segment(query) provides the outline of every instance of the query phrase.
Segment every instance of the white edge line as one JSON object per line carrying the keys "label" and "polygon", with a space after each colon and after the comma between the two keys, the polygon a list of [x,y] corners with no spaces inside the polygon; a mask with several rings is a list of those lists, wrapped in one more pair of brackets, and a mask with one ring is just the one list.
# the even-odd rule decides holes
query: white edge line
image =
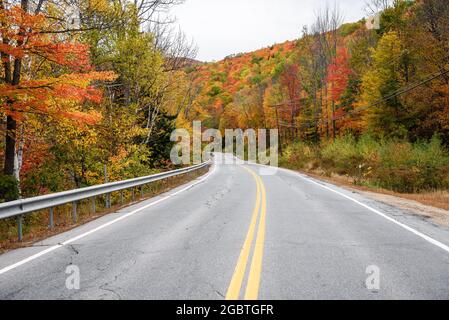
{"label": "white edge line", "polygon": [[406,225],[394,219],[378,210],[371,207],[353,198],[342,193],[312,180],[303,176],[298,175],[303,179],[335,193],[356,203],[365,208],[390,221],[420,237],[434,245],[444,250],[449,253],[449,247],[446,245]]}
{"label": "white edge line", "polygon": [[[411,232],[419,237],[449,253],[449,246],[448,246],[437,240],[436,240],[429,236],[422,233],[417,230],[410,227],[392,218],[384,213],[365,204],[343,193],[333,189],[327,186],[317,182],[308,177],[305,176],[297,172],[283,168],[278,168],[283,171],[297,176],[304,180],[308,181],[327,190],[335,193],[347,199],[352,201],[361,206],[399,226]],[[254,163],[248,163],[254,165],[267,167],[268,166],[260,164]]]}
{"label": "white edge line", "polygon": [[0,275],[1,275],[16,268],[34,260],[40,257],[53,251],[76,241],[94,233],[116,223],[129,217],[139,212],[157,204],[190,189],[206,180],[216,169],[216,165],[212,163],[213,169],[209,173],[196,182],[172,194],[168,195],[149,204],[126,214],[120,217],[108,222],[101,225],[91,230],[72,238],[65,241],[61,243],[50,247],[31,256],[4,268],[0,269]]}

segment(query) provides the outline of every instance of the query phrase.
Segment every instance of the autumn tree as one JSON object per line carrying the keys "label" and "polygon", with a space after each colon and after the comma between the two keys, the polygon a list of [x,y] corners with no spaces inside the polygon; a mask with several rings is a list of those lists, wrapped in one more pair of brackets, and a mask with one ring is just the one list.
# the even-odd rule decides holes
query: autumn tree
{"label": "autumn tree", "polygon": [[333,137],[336,138],[336,107],[337,103],[339,103],[341,99],[343,94],[347,89],[351,72],[349,64],[349,56],[347,50],[344,48],[340,48],[337,53],[336,57],[333,58],[331,63],[328,67],[326,81],[329,87],[330,97],[332,104],[332,125]]}
{"label": "autumn tree", "polygon": [[[17,145],[17,128],[25,122],[28,116],[34,114],[44,115],[55,118],[70,119],[83,123],[92,123],[100,120],[100,114],[86,107],[86,103],[91,102],[98,103],[101,99],[101,91],[90,84],[102,80],[112,80],[115,76],[111,73],[93,71],[89,61],[89,54],[88,47],[80,43],[59,36],[49,31],[52,27],[51,23],[41,14],[29,13],[29,0],[22,0],[20,6],[9,5],[2,1],[0,15],[1,27],[0,32],[2,40],[0,47],[3,65],[3,82],[0,86],[1,92],[0,101],[1,111],[6,117],[6,139],[4,157],[4,175],[14,175],[18,180],[20,172]],[[47,72],[51,68],[58,71],[49,77]]]}
{"label": "autumn tree", "polygon": [[[330,111],[329,113],[328,88],[326,78],[327,69],[333,58],[336,56],[339,36],[338,29],[342,21],[342,16],[336,4],[335,4],[334,8],[327,6],[319,12],[317,14],[315,23],[312,26],[312,30],[314,38],[314,49],[316,52],[316,56],[318,69],[318,73],[320,81],[320,88],[321,92],[319,94],[320,100],[320,108],[324,118],[323,120],[327,139],[328,139],[330,135],[329,125]],[[333,102],[331,102],[331,109],[335,109]]]}
{"label": "autumn tree", "polygon": [[407,137],[407,121],[409,118],[406,108],[398,97],[389,97],[405,84],[405,80],[401,72],[401,58],[403,55],[403,48],[397,33],[391,32],[381,38],[377,47],[372,53],[373,62],[371,67],[364,76],[362,86],[363,90],[362,94],[364,105],[372,106],[366,111],[368,121],[371,129],[381,135],[401,137]]}
{"label": "autumn tree", "polygon": [[300,106],[301,90],[301,85],[300,81],[299,76],[300,71],[298,65],[294,64],[286,66],[283,72],[280,77],[280,82],[283,86],[287,94],[288,99],[289,117],[289,123],[293,126],[295,123],[295,118],[298,114]]}
{"label": "autumn tree", "polygon": [[[197,90],[192,81],[195,77],[188,76],[182,69],[194,61],[195,48],[181,32],[173,31],[173,22],[168,11],[172,6],[183,2],[178,0],[145,0],[133,1],[79,0],[57,2],[42,0],[1,0],[0,52],[2,56],[0,107],[1,118],[0,129],[6,139],[0,141],[0,157],[9,173],[13,167],[12,183],[20,179],[23,197],[102,183],[106,165],[109,180],[131,178],[152,173],[153,169],[170,165],[167,151],[170,147],[169,135],[175,125],[177,116],[191,110],[201,111],[193,100]],[[20,74],[19,84],[12,85],[13,74]],[[0,201],[17,197],[0,194]],[[12,128],[11,123],[15,124],[16,130],[7,130]],[[20,68],[14,69],[20,59]]]}

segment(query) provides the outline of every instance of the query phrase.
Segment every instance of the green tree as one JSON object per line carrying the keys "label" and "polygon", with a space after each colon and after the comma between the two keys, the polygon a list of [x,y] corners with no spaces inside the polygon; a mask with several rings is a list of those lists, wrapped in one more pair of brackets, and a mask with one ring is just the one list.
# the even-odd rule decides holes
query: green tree
{"label": "green tree", "polygon": [[401,59],[403,55],[403,51],[402,44],[396,32],[389,32],[381,38],[376,48],[372,50],[372,64],[370,68],[364,75],[362,81],[362,98],[363,106],[370,106],[366,113],[366,119],[370,128],[379,135],[386,136],[407,137],[409,123],[408,125],[409,118],[407,114],[407,110],[398,97],[389,97],[394,93],[402,86],[405,82],[401,75]]}

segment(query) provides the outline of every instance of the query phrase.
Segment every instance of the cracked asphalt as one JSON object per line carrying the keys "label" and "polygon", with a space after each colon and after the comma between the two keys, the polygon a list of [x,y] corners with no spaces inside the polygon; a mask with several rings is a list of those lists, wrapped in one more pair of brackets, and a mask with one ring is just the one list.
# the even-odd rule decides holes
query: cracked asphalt
{"label": "cracked asphalt", "polygon": [[[30,247],[12,251],[0,256],[0,270],[52,246],[56,245],[169,195],[173,196],[124,219],[17,267],[0,275],[0,299],[224,299],[234,273],[249,227],[257,193],[255,181],[241,165],[216,165],[209,177],[186,191],[173,195],[184,186],[150,200],[134,205],[65,233],[49,238]],[[449,253],[413,233],[370,211],[356,203],[285,170],[279,170],[273,175],[260,175],[266,190],[266,230],[258,299],[449,299]],[[449,245],[449,230],[422,218],[388,205],[365,198],[358,194],[320,181],[324,185],[347,195],[444,244]],[[80,290],[66,289],[66,267],[76,265],[80,271]],[[366,286],[368,266],[377,266],[380,272],[378,289],[369,290]],[[260,167],[255,165],[243,165],[258,173]]]}

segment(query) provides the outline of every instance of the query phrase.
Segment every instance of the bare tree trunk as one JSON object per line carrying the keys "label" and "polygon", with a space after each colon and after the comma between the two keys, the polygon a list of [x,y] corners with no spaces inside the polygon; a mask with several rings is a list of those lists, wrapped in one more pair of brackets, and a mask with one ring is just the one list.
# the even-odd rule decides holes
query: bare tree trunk
{"label": "bare tree trunk", "polygon": [[[25,143],[25,126],[22,124],[20,128],[20,136],[16,154],[15,153],[14,168],[14,175],[17,181],[20,182],[20,172],[22,167],[23,161],[23,151]],[[20,186],[19,188],[19,194],[20,192]]]}
{"label": "bare tree trunk", "polygon": [[[13,117],[9,116],[7,118],[7,134],[6,139],[5,154],[4,173],[7,175],[14,175],[14,167],[16,155],[16,135],[17,123]],[[14,63],[14,70],[11,83],[13,86],[17,86],[20,82],[22,62],[22,58],[15,58]],[[26,13],[28,10],[28,0],[21,0],[21,7]],[[24,40],[20,39],[17,44],[18,47],[22,46]],[[21,31],[22,35],[25,34]]]}
{"label": "bare tree trunk", "polygon": [[369,14],[376,14],[387,9],[388,8],[393,5],[395,0],[366,0],[365,3],[365,12]]}

